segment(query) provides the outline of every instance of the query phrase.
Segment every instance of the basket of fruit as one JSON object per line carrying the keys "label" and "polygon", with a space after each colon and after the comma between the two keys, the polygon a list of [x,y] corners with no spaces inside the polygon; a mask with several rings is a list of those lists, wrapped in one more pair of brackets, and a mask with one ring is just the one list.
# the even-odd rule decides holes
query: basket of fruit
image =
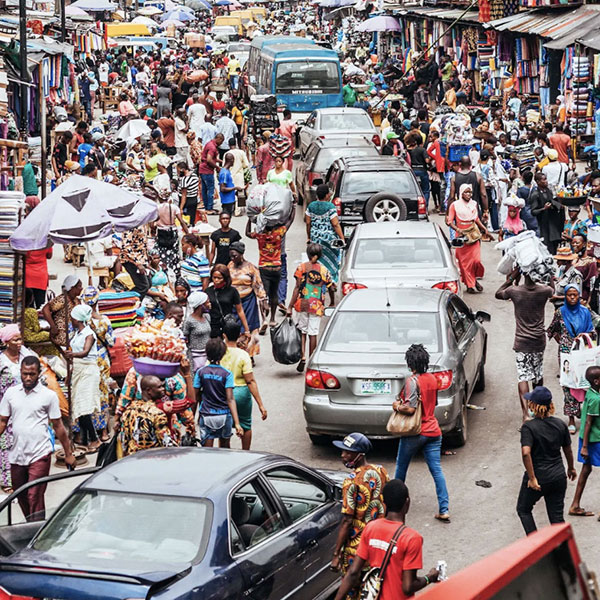
{"label": "basket of fruit", "polygon": [[580,185],[570,186],[562,188],[556,193],[556,198],[564,207],[575,207],[583,205],[586,201],[588,197],[587,191]]}

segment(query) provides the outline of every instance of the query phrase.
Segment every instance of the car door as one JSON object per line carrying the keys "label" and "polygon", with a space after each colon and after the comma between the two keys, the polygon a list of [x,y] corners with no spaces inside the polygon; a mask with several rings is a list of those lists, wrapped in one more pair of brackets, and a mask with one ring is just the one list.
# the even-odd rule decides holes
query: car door
{"label": "car door", "polygon": [[449,300],[448,305],[448,314],[452,328],[455,334],[466,380],[468,393],[470,395],[476,382],[481,351],[478,339],[479,338],[477,328],[471,311],[465,303],[457,296],[453,295]]}
{"label": "car door", "polygon": [[230,551],[243,576],[246,588],[243,597],[252,600],[268,600],[276,598],[280,600],[301,600],[304,581],[303,555],[299,542],[288,527],[289,523],[279,500],[275,499],[269,486],[258,477],[254,477],[233,491],[229,499],[229,521]]}
{"label": "car door", "polygon": [[299,148],[301,153],[303,153],[313,140],[316,135],[315,128],[317,120],[317,114],[314,110],[309,116],[305,123],[302,127],[299,134],[300,141]]}
{"label": "car door", "polygon": [[341,504],[334,498],[333,488],[315,475],[295,466],[279,466],[265,471],[263,475],[287,514],[291,525],[292,534],[299,544],[304,572],[305,581],[302,598],[311,599],[317,597],[338,579],[339,575],[329,569],[332,552],[336,542],[341,512]]}

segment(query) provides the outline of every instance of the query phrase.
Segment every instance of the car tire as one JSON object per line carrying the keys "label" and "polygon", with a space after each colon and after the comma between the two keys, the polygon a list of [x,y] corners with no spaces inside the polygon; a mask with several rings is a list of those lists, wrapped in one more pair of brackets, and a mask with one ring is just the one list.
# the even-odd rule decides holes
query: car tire
{"label": "car tire", "polygon": [[453,447],[461,447],[465,445],[468,437],[468,429],[467,410],[466,402],[462,402],[462,408],[456,421],[455,428],[445,436],[445,440]]}
{"label": "car tire", "polygon": [[367,202],[365,206],[365,218],[367,222],[396,221],[407,221],[407,208],[403,199],[396,195],[386,192],[381,192],[371,197]]}
{"label": "car tire", "polygon": [[310,440],[314,445],[319,446],[324,446],[329,445],[330,439],[328,436],[324,435],[310,434],[309,432],[309,436]]}
{"label": "car tire", "polygon": [[474,392],[479,393],[485,391],[486,384],[485,377],[485,364],[486,363],[482,362],[479,369],[477,381],[474,387]]}

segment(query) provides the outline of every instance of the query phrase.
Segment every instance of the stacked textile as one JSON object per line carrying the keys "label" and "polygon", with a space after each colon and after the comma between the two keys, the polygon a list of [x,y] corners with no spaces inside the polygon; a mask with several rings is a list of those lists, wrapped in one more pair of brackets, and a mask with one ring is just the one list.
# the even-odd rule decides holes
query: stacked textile
{"label": "stacked textile", "polygon": [[19,192],[0,192],[0,323],[13,323],[18,321],[22,304],[21,291],[23,274],[22,261],[16,260],[16,256],[9,242],[10,237],[19,223],[19,214],[23,207],[24,195]]}
{"label": "stacked textile", "polygon": [[587,127],[588,116],[591,120],[592,114],[592,108],[590,102],[590,64],[587,56],[575,56],[572,60],[572,76],[571,80],[572,90],[571,103],[569,113],[569,122],[572,133],[586,134]]}
{"label": "stacked textile", "polygon": [[521,170],[526,167],[533,167],[535,162],[534,147],[534,143],[525,143],[514,146],[514,154],[518,163],[518,165]]}
{"label": "stacked textile", "polygon": [[98,305],[98,309],[101,314],[106,315],[109,319],[113,328],[131,327],[137,324],[137,318],[136,309],[139,305],[139,293],[131,291],[116,292],[112,289],[106,289],[100,293]]}

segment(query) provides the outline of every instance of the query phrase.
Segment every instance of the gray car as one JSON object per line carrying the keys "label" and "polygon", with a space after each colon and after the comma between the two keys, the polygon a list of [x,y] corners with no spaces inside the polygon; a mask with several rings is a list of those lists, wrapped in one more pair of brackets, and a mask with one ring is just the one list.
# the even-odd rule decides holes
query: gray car
{"label": "gray car", "polygon": [[347,138],[352,137],[369,138],[377,147],[381,146],[379,134],[370,117],[366,111],[360,108],[344,107],[316,109],[309,116],[301,128],[298,135],[298,146],[300,153],[304,152],[312,141],[320,137],[329,139],[334,138]]}
{"label": "gray car", "polygon": [[460,293],[460,274],[452,255],[450,243],[437,223],[422,221],[404,221],[402,222],[380,222],[359,224],[355,229],[342,266],[340,277],[342,294],[346,295],[355,289],[374,288],[422,287],[427,288],[447,289],[455,293]]}
{"label": "gray car", "polygon": [[430,370],[438,380],[438,403],[435,413],[446,439],[455,445],[463,445],[467,438],[467,404],[473,392],[483,391],[485,384],[485,369],[487,334],[481,322],[489,320],[489,315],[483,312],[473,313],[460,297],[446,290],[426,289],[392,289],[383,290],[359,289],[344,297],[333,313],[307,366],[303,404],[308,433],[313,443],[325,443],[329,436],[342,436],[352,431],[359,431],[373,438],[393,437],[386,430],[392,403],[402,388],[408,372],[404,357],[409,345],[422,343],[430,354]]}

